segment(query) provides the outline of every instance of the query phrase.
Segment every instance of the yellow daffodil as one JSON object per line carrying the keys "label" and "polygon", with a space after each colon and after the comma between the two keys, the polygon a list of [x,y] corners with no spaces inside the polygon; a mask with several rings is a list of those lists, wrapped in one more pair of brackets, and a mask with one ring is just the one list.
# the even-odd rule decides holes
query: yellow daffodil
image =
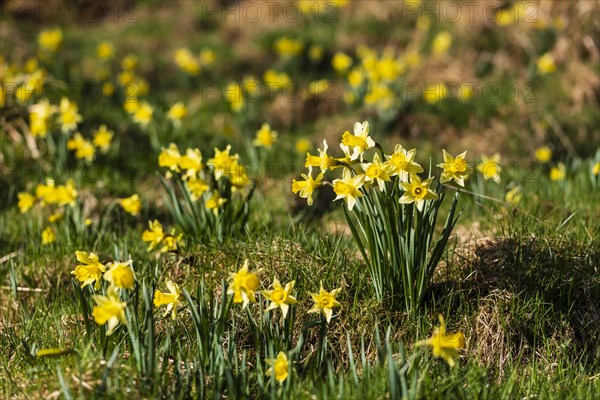
{"label": "yellow daffodil", "polygon": [[102,153],[106,153],[110,146],[112,139],[114,135],[114,132],[108,129],[106,125],[102,124],[94,133],[93,144],[95,147],[99,148]]}
{"label": "yellow daffodil", "polygon": [[323,143],[323,150],[318,149],[319,156],[314,156],[307,152],[305,164],[305,168],[318,167],[324,173],[328,168],[332,169],[339,164],[339,160],[333,157],[327,155],[328,146],[326,141],[324,138]]}
{"label": "yellow daffodil", "polygon": [[97,46],[96,53],[97,53],[97,57],[102,60],[108,60],[112,58],[114,53],[114,49],[113,45],[109,42],[107,41],[103,41]]}
{"label": "yellow daffodil", "polygon": [[132,261],[130,260],[127,262],[116,262],[107,264],[107,269],[103,276],[106,281],[110,282],[111,285],[117,288],[126,289],[134,289],[135,277],[134,272],[132,266]]}
{"label": "yellow daffodil", "polygon": [[270,149],[277,139],[278,133],[277,131],[271,129],[270,125],[268,123],[264,123],[261,127],[256,133],[256,136],[252,143],[255,147],[264,147]]}
{"label": "yellow daffodil", "polygon": [[292,84],[291,78],[287,74],[283,72],[280,73],[272,69],[268,69],[263,75],[264,84],[273,91],[276,91],[285,89]]}
{"label": "yellow daffodil", "polygon": [[448,31],[444,31],[439,33],[435,36],[433,40],[432,45],[433,54],[437,55],[441,55],[447,52],[450,47],[452,43],[452,36]]}
{"label": "yellow daffodil", "polygon": [[342,139],[341,148],[344,152],[351,160],[355,160],[359,158],[362,162],[364,150],[365,151],[375,147],[375,142],[369,135],[369,125],[368,120],[362,123],[356,122],[354,126],[354,136],[347,131],[343,134]]}
{"label": "yellow daffodil", "polygon": [[138,194],[133,194],[132,196],[125,198],[121,198],[117,200],[118,202],[124,210],[126,212],[133,216],[138,216],[141,210],[142,204],[140,198]]}
{"label": "yellow daffodil", "polygon": [[248,267],[248,260],[245,260],[243,265],[236,273],[230,273],[229,284],[227,294],[233,295],[233,301],[236,303],[243,303],[243,307],[246,307],[249,302],[256,302],[255,293],[260,284],[260,280],[256,274],[249,272]]}
{"label": "yellow daffodil", "polygon": [[133,121],[139,124],[144,127],[145,127],[151,122],[154,111],[153,107],[147,102],[141,102],[133,114]]}
{"label": "yellow daffodil", "polygon": [[334,191],[337,196],[334,201],[342,198],[346,201],[349,211],[351,212],[356,202],[356,198],[364,196],[360,189],[364,184],[366,175],[362,174],[352,176],[352,175],[348,169],[344,169],[342,175],[342,179],[337,179],[332,182]]}
{"label": "yellow daffodil", "polygon": [[477,170],[481,172],[485,180],[492,180],[497,183],[499,183],[501,178],[500,175],[501,175],[502,167],[499,165],[500,161],[500,155],[497,153],[490,158],[486,156],[482,156],[482,162],[477,166]]}
{"label": "yellow daffodil", "polygon": [[36,198],[36,197],[26,192],[20,192],[22,193],[18,193],[18,207],[21,213],[25,213],[35,204]]}
{"label": "yellow daffodil", "polygon": [[547,146],[543,146],[535,150],[535,157],[537,161],[543,164],[548,163],[552,158],[552,150]]}
{"label": "yellow daffodil", "polygon": [[142,235],[142,240],[145,242],[149,242],[148,251],[152,251],[155,248],[162,242],[165,237],[165,233],[163,232],[163,228],[158,220],[154,220],[149,222],[149,230],[145,230]]}
{"label": "yellow daffodil", "polygon": [[80,282],[82,282],[81,286],[82,288],[90,284],[95,282],[94,289],[99,290],[102,276],[106,269],[105,265],[100,262],[98,256],[92,252],[89,254],[83,251],[77,251],[75,252],[77,260],[82,264],[77,265],[75,269],[70,273]]}
{"label": "yellow daffodil", "polygon": [[417,152],[415,148],[407,152],[401,144],[397,144],[394,149],[394,153],[389,156],[385,155],[387,159],[386,164],[390,171],[390,176],[399,176],[400,181],[404,182],[408,182],[410,175],[423,172],[423,167],[414,161]]}
{"label": "yellow daffodil", "polygon": [[219,208],[228,200],[226,199],[221,197],[219,191],[217,190],[213,190],[212,193],[211,197],[206,201],[205,206],[207,209],[212,211],[215,216],[218,216],[219,210]]}
{"label": "yellow daffodil", "polygon": [[30,129],[31,133],[34,137],[38,137],[45,138],[49,130],[50,123],[50,119],[57,110],[57,106],[52,106],[48,100],[44,99],[38,103],[30,106],[29,109],[29,117]]}
{"label": "yellow daffodil", "polygon": [[594,176],[598,176],[600,173],[600,162],[596,162],[592,168],[592,173]]}
{"label": "yellow daffodil", "polygon": [[273,283],[273,290],[265,290],[261,292],[270,302],[269,306],[266,310],[273,310],[279,308],[281,309],[284,319],[285,319],[290,306],[297,302],[296,298],[290,294],[293,288],[295,281],[288,282],[284,288],[280,283],[276,277]]}
{"label": "yellow daffodil", "polygon": [[301,138],[296,141],[295,146],[295,151],[300,154],[305,154],[310,149],[312,145],[311,141],[306,138]]}
{"label": "yellow daffodil", "polygon": [[209,184],[202,179],[197,177],[192,177],[186,181],[185,184],[190,193],[191,199],[195,201],[202,197],[202,195],[210,189]]}
{"label": "yellow daffodil", "polygon": [[55,204],[61,206],[68,205],[74,205],[78,194],[76,189],[72,180],[69,180],[66,185],[55,186],[54,180],[47,178],[45,185],[41,184],[36,187],[36,197],[41,200],[43,205],[50,204]]}
{"label": "yellow daffodil", "polygon": [[189,74],[193,76],[197,75],[200,70],[200,64],[198,60],[194,56],[191,51],[185,48],[181,48],[176,50],[174,56],[175,63],[184,71]]}
{"label": "yellow daffodil", "polygon": [[42,232],[41,237],[42,245],[45,245],[50,244],[56,241],[56,236],[54,230],[50,227],[46,227]]}
{"label": "yellow daffodil", "polygon": [[336,297],[341,290],[341,288],[334,289],[330,292],[325,291],[321,281],[319,293],[310,293],[314,303],[313,307],[307,312],[312,313],[321,313],[325,318],[328,324],[332,317],[333,312],[333,308],[341,307],[341,305],[336,299]]}
{"label": "yellow daffodil", "polygon": [[187,116],[187,109],[183,102],[178,102],[172,105],[167,114],[167,118],[172,121],[175,125],[179,126],[181,122],[181,120]]}
{"label": "yellow daffodil", "polygon": [[338,73],[342,74],[346,73],[351,66],[352,66],[353,62],[352,58],[342,52],[336,52],[332,59],[332,64],[334,68]]}
{"label": "yellow daffodil", "polygon": [[302,52],[304,46],[302,41],[294,39],[287,37],[282,37],[275,42],[274,47],[276,52],[280,55],[286,57],[296,56]]}
{"label": "yellow daffodil", "polygon": [[274,377],[279,383],[283,383],[287,379],[289,372],[289,362],[287,357],[284,352],[280,351],[275,359],[266,359],[266,363],[271,366],[266,372],[266,375]]}
{"label": "yellow daffodil", "polygon": [[366,163],[361,165],[362,168],[365,174],[365,182],[376,182],[380,190],[384,192],[385,186],[385,182],[392,180],[389,175],[391,168],[389,163],[382,163],[379,154],[375,153],[372,163]]}
{"label": "yellow daffodil", "polygon": [[353,88],[357,88],[361,86],[364,81],[365,78],[364,73],[361,68],[353,68],[348,75],[348,82]]}
{"label": "yellow daffodil", "polygon": [[176,318],[177,312],[177,307],[180,302],[182,298],[181,291],[180,287],[169,279],[167,279],[165,283],[169,292],[162,292],[157,289],[154,294],[154,299],[153,303],[155,307],[159,307],[165,305],[167,306],[164,314],[165,318],[171,311],[171,316],[173,320]]}
{"label": "yellow daffodil", "polygon": [[61,30],[57,28],[58,29],[47,30],[41,31],[38,37],[38,42],[41,48],[46,51],[52,52],[56,52],[62,44],[63,38],[63,34]]}
{"label": "yellow daffodil", "polygon": [[163,245],[157,252],[162,253],[177,250],[181,243],[183,238],[183,234],[177,234],[174,228],[169,233],[165,233],[162,226],[159,221],[155,220],[153,221],[149,221],[149,229],[144,231],[142,235],[142,240],[149,243],[147,251],[155,250],[159,245]]}
{"label": "yellow daffodil", "polygon": [[555,72],[557,68],[553,57],[551,53],[546,53],[538,59],[537,64],[537,68],[540,74],[545,75],[545,74],[549,74]]}
{"label": "yellow daffodil", "polygon": [[121,67],[125,70],[131,71],[137,68],[138,62],[138,57],[132,54],[129,54],[122,59],[121,63]]}
{"label": "yellow daffodil", "polygon": [[112,286],[110,286],[107,291],[107,295],[94,295],[93,298],[96,304],[92,311],[92,315],[96,323],[100,325],[108,324],[106,334],[108,336],[112,334],[117,326],[121,323],[126,324],[125,309],[128,303],[122,302],[116,288]]}
{"label": "yellow daffodil", "polygon": [[465,347],[465,337],[463,333],[459,331],[459,332],[452,334],[446,334],[446,328],[443,316],[439,315],[440,326],[435,328],[431,337],[425,340],[419,341],[415,343],[415,346],[427,345],[432,347],[434,356],[443,358],[447,362],[450,367],[455,367],[454,357],[458,357],[458,350]]}
{"label": "yellow daffodil", "polygon": [[73,138],[69,139],[67,142],[67,150],[75,150],[75,157],[78,159],[82,159],[89,163],[94,160],[95,154],[95,149],[93,143],[83,138],[80,133],[76,133]]}
{"label": "yellow daffodil", "polygon": [[565,179],[566,177],[566,167],[564,163],[559,163],[559,164],[551,168],[549,176],[552,181],[561,181]]}
{"label": "yellow daffodil", "polygon": [[307,199],[308,206],[312,206],[313,202],[312,196],[315,189],[322,186],[323,172],[319,173],[316,179],[312,179],[312,170],[310,167],[308,174],[301,174],[301,177],[305,180],[299,181],[294,179],[292,182],[292,193],[298,193],[300,197]]}
{"label": "yellow daffodil", "polygon": [[70,102],[68,98],[64,97],[61,100],[59,110],[60,114],[58,118],[58,122],[61,126],[62,133],[66,134],[69,132],[73,131],[77,128],[77,124],[82,121],[82,117],[78,112],[78,107],[74,102]]}
{"label": "yellow daffodil", "polygon": [[180,172],[179,164],[181,157],[182,157],[176,144],[171,143],[168,148],[163,148],[158,158],[158,164],[160,167],[164,167],[168,168],[172,171]]}
{"label": "yellow daffodil", "polygon": [[521,186],[515,186],[515,187],[508,191],[505,196],[505,201],[513,205],[517,205],[521,200],[522,196],[522,190]]}
{"label": "yellow daffodil", "polygon": [[207,165],[213,169],[214,173],[215,179],[219,180],[222,176],[227,174],[227,172],[231,170],[232,165],[239,159],[239,154],[230,155],[231,145],[227,145],[227,146],[224,150],[220,150],[215,147],[214,150],[214,156],[207,161]]}
{"label": "yellow daffodil", "polygon": [[444,149],[443,154],[444,162],[437,165],[438,167],[443,168],[443,171],[440,178],[440,182],[443,183],[450,181],[454,179],[457,184],[464,187],[464,181],[468,178],[471,173],[472,168],[467,163],[465,159],[466,151],[454,157]]}
{"label": "yellow daffodil", "polygon": [[403,196],[399,200],[401,204],[407,204],[416,203],[417,210],[422,211],[426,200],[433,200],[438,199],[438,195],[428,188],[432,181],[433,181],[434,177],[429,178],[424,181],[417,175],[410,175],[410,183],[401,182],[400,185],[404,192]]}
{"label": "yellow daffodil", "polygon": [[204,168],[204,164],[202,162],[202,157],[201,153],[199,149],[194,149],[188,148],[185,153],[179,159],[178,165],[181,169],[186,171],[183,177],[184,180],[195,176]]}
{"label": "yellow daffodil", "polygon": [[236,161],[234,161],[229,169],[227,177],[232,185],[232,192],[236,192],[237,190],[242,189],[250,185],[251,182],[246,173],[246,168],[240,164]]}

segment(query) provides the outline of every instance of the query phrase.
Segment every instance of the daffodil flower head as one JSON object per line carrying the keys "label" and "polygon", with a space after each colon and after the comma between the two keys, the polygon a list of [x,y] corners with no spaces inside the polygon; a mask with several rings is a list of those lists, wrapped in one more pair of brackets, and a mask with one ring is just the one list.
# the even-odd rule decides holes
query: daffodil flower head
{"label": "daffodil flower head", "polygon": [[327,142],[324,138],[323,143],[323,149],[318,149],[319,156],[314,156],[307,152],[305,164],[306,168],[316,167],[320,168],[321,172],[325,173],[328,169],[332,169],[336,166],[339,165],[339,161],[333,157],[327,155],[328,147]]}
{"label": "daffodil flower head", "polygon": [[255,293],[260,284],[260,280],[256,274],[249,272],[248,260],[245,260],[243,265],[236,273],[230,273],[229,282],[229,286],[227,292],[228,294],[233,295],[233,301],[236,303],[243,303],[243,307],[246,307],[249,302],[256,302]]}
{"label": "daffodil flower head", "polygon": [[258,131],[256,132],[256,136],[252,143],[256,147],[263,147],[268,149],[272,147],[272,146],[276,141],[278,136],[278,132],[272,129],[268,123],[264,123]]}
{"label": "daffodil flower head", "polygon": [[99,261],[99,257],[95,253],[91,252],[89,254],[84,251],[77,251],[75,252],[77,260],[82,264],[77,265],[75,269],[70,273],[80,282],[82,282],[81,287],[84,287],[95,282],[94,287],[96,291],[100,288],[100,284],[103,274],[106,270],[106,266]]}
{"label": "daffodil flower head", "polygon": [[566,177],[566,168],[565,164],[561,162],[562,163],[559,163],[555,166],[551,168],[549,176],[552,181],[561,181],[565,179]]}
{"label": "daffodil flower head", "polygon": [[107,126],[103,124],[98,129],[94,134],[93,143],[94,146],[100,149],[100,151],[104,153],[108,151],[114,135],[114,131],[108,130]]}
{"label": "daffodil flower head", "polygon": [[96,304],[92,311],[92,315],[96,323],[100,325],[107,324],[107,330],[106,334],[107,336],[111,335],[117,326],[121,323],[126,324],[125,310],[127,303],[121,301],[116,287],[110,285],[106,295],[94,295],[93,298]]}
{"label": "daffodil flower head", "polygon": [[499,165],[500,161],[500,155],[497,153],[490,158],[483,156],[481,163],[477,166],[477,170],[481,172],[485,180],[492,180],[497,183],[499,183],[501,178],[500,175],[501,175],[502,167]]}
{"label": "daffodil flower head", "polygon": [[386,163],[390,170],[390,175],[399,177],[400,181],[404,182],[408,182],[410,174],[417,174],[423,172],[423,167],[414,161],[417,152],[416,148],[408,151],[401,145],[397,144],[394,149],[394,153],[391,155],[386,155],[387,160]]}
{"label": "daffodil flower head", "polygon": [[352,160],[357,160],[359,157],[362,163],[363,158],[363,154],[365,151],[375,147],[375,142],[369,135],[369,125],[368,120],[362,123],[356,122],[354,126],[354,136],[347,131],[343,134],[340,146],[344,153]]}
{"label": "daffodil flower head", "polygon": [[22,193],[18,193],[18,206],[19,210],[21,213],[25,213],[35,204],[36,198],[36,197],[29,193],[25,192],[20,192]]}
{"label": "daffodil flower head", "polygon": [[133,289],[135,282],[135,277],[132,265],[134,263],[130,260],[126,262],[115,262],[107,264],[107,268],[108,268],[104,274],[104,279],[117,288],[124,289]]}
{"label": "daffodil flower head", "polygon": [[182,157],[176,144],[171,143],[168,148],[163,148],[158,158],[158,163],[160,167],[164,167],[168,168],[172,171],[179,172],[180,170],[179,166],[179,162]]}
{"label": "daffodil flower head", "polygon": [[443,316],[439,315],[440,326],[435,328],[431,337],[425,340],[419,341],[414,345],[417,346],[428,345],[432,347],[434,356],[443,358],[447,362],[450,367],[455,367],[454,357],[458,357],[458,350],[465,347],[465,337],[463,333],[459,331],[459,332],[452,334],[446,334],[446,328]]}
{"label": "daffodil flower head", "polygon": [[443,152],[444,162],[437,165],[438,167],[443,168],[443,171],[440,178],[440,182],[443,183],[453,180],[460,186],[464,187],[464,181],[470,176],[472,169],[467,163],[465,158],[467,153],[466,151],[454,157],[444,149]]}
{"label": "daffodil flower head", "polygon": [[232,166],[239,159],[239,155],[237,154],[230,155],[231,145],[227,145],[227,146],[224,150],[220,150],[215,147],[214,150],[214,156],[207,161],[207,165],[212,168],[214,173],[215,179],[219,180],[222,176],[226,175],[230,171]]}
{"label": "daffodil flower head", "polygon": [[154,298],[153,303],[155,307],[158,307],[166,305],[167,306],[165,311],[164,316],[167,316],[171,311],[171,316],[173,320],[176,318],[177,311],[177,307],[182,298],[181,294],[181,290],[179,286],[170,280],[168,278],[165,283],[169,292],[162,292],[157,289],[154,294]]}
{"label": "daffodil flower head", "polygon": [[202,155],[199,149],[195,149],[187,148],[185,154],[179,158],[178,164],[181,169],[186,171],[183,177],[184,180],[195,176],[204,168],[204,164],[202,162]]}
{"label": "daffodil flower head", "polygon": [[365,182],[376,182],[380,190],[383,191],[385,190],[385,182],[391,181],[390,175],[391,169],[389,163],[382,163],[379,154],[375,153],[372,163],[366,163],[361,165],[364,172],[365,178]]}
{"label": "daffodil flower head", "polygon": [[279,383],[283,383],[287,379],[289,372],[289,362],[286,354],[282,351],[280,351],[275,359],[266,359],[266,363],[271,366],[266,372],[266,375],[274,377]]}
{"label": "daffodil flower head", "polygon": [[117,200],[118,202],[125,211],[126,212],[133,216],[138,216],[141,210],[142,204],[140,198],[138,194],[134,194],[127,198],[122,198]]}
{"label": "daffodil flower head", "polygon": [[434,178],[430,177],[423,182],[418,175],[410,175],[410,183],[401,182],[400,185],[404,193],[399,202],[402,204],[408,204],[415,203],[418,210],[422,212],[425,202],[425,201],[438,199],[438,195],[428,188]]}
{"label": "daffodil flower head", "polygon": [[151,251],[159,245],[165,237],[165,233],[163,232],[163,228],[158,220],[149,221],[149,229],[144,231],[142,235],[142,240],[145,242],[149,242],[148,251]]}
{"label": "daffodil flower head", "polygon": [[290,305],[295,304],[298,300],[290,294],[296,281],[289,282],[283,287],[276,277],[275,278],[273,284],[273,290],[265,290],[261,293],[271,302],[267,310],[273,310],[279,308],[281,309],[284,320],[286,316]]}
{"label": "daffodil flower head", "polygon": [[332,317],[333,312],[333,308],[341,307],[341,305],[336,299],[336,297],[342,289],[340,288],[335,289],[328,293],[323,287],[322,283],[321,281],[319,293],[310,293],[314,303],[313,307],[309,311],[309,313],[321,313],[325,318],[328,324]]}
{"label": "daffodil flower head", "polygon": [[56,236],[54,231],[52,227],[46,227],[42,232],[41,237],[42,245],[47,245],[52,243],[56,241]]}
{"label": "daffodil flower head", "polygon": [[312,179],[312,168],[309,168],[308,174],[301,174],[301,177],[305,180],[298,180],[294,179],[292,182],[292,193],[298,193],[300,197],[307,199],[308,206],[312,206],[313,202],[313,193],[315,189],[323,185],[322,181],[323,179],[323,174],[322,172],[317,175],[316,179]]}
{"label": "daffodil flower head", "polygon": [[364,196],[360,189],[364,184],[365,180],[365,174],[352,175],[349,169],[345,168],[342,174],[342,179],[337,179],[332,182],[334,191],[337,196],[333,201],[343,198],[346,202],[349,210],[351,212],[356,203],[356,198]]}

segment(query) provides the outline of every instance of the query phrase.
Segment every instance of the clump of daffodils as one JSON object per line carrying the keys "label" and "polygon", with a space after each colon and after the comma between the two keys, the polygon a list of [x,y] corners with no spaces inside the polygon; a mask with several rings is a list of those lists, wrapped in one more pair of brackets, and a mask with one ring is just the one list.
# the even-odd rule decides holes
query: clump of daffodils
{"label": "clump of daffodils", "polygon": [[223,150],[214,147],[213,156],[206,161],[199,148],[188,148],[181,152],[176,144],[172,143],[167,148],[163,148],[158,158],[158,165],[166,170],[163,184],[169,194],[169,199],[173,216],[178,225],[186,232],[205,239],[216,238],[221,241],[226,232],[232,233],[239,232],[243,229],[248,213],[247,204],[253,194],[252,182],[248,177],[245,166],[240,163],[238,154],[232,154],[230,144]]}
{"label": "clump of daffodils", "polygon": [[[439,209],[444,200],[446,185],[460,190],[473,171],[466,158],[466,152],[454,156],[443,149],[443,162],[436,165],[441,171],[436,187],[434,171],[424,176],[424,168],[416,161],[417,149],[406,150],[401,144],[396,145],[392,153],[386,154],[381,146],[370,136],[369,122],[356,123],[352,132],[343,132],[339,146],[342,152],[341,156],[331,155],[326,140],[316,154],[307,153],[305,166],[308,170],[300,179],[292,181],[292,191],[312,205],[314,191],[325,185],[331,186],[336,196],[334,201],[343,201],[345,216],[355,239],[372,275],[377,297],[381,300],[403,294],[407,309],[414,310],[420,305],[433,271],[440,259],[457,218],[454,216],[458,197],[455,197],[443,231],[437,242],[433,242]],[[500,169],[485,168],[488,178],[495,179]],[[329,320],[331,313],[331,308],[321,308]],[[415,254],[412,249],[425,249]]]}

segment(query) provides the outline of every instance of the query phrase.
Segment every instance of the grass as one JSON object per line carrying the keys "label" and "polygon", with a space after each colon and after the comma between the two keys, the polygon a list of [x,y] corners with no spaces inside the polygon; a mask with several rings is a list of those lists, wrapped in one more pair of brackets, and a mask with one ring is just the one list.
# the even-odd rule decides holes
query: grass
{"label": "grass", "polygon": [[[190,1],[164,5],[141,1],[136,7],[137,24],[115,23],[105,15],[97,24],[69,24],[61,20],[66,46],[47,66],[51,75],[71,89],[84,119],[78,128],[87,137],[103,122],[116,132],[111,148],[89,165],[67,153],[64,163],[50,149],[54,143],[27,135],[28,112],[24,104],[6,103],[0,109],[0,398],[37,398],[486,398],[593,399],[600,390],[600,269],[599,179],[590,172],[598,159],[598,55],[579,43],[597,30],[597,4],[581,22],[574,22],[589,2],[549,5],[548,15],[568,20],[566,27],[534,28],[517,24],[504,28],[475,21],[469,25],[436,23],[422,36],[414,19],[407,23],[391,1],[377,10],[362,1],[342,9],[339,23],[287,24],[280,18],[262,30],[251,24],[203,17],[201,6]],[[467,148],[471,160],[500,151],[502,158],[502,180],[498,185],[475,174],[460,198],[461,215],[418,314],[391,307],[392,300],[377,301],[371,277],[344,218],[341,202],[323,187],[311,209],[292,195],[289,183],[303,171],[304,155],[295,151],[296,139],[307,138],[318,148],[325,137],[334,149],[342,133],[356,121],[370,120],[372,136],[390,149],[396,142],[419,149],[418,161],[437,163],[442,146],[455,154]],[[83,88],[94,87],[95,47],[104,38],[113,41],[117,55],[110,72],[116,76],[119,59],[130,52],[139,55],[139,72],[151,85],[147,98],[156,108],[156,132],[159,143],[201,148],[205,161],[213,148],[228,145],[257,173],[247,226],[235,235],[216,241],[185,234],[185,246],[159,257],[140,239],[150,220],[158,219],[168,228],[177,225],[164,199],[157,162],[159,150],[153,147],[147,130],[132,122],[117,96],[91,101]],[[329,66],[332,55],[341,49],[356,57],[356,45],[363,44],[382,52],[388,44],[403,50],[418,41],[423,65],[405,77],[406,82],[466,82],[497,83],[504,89],[534,84],[537,102],[514,101],[510,90],[494,101],[480,97],[473,105],[443,101],[432,105],[414,97],[397,107],[393,119],[384,119],[377,109],[313,100],[290,101],[281,95],[251,104],[252,113],[234,114],[220,92],[207,95],[206,82],[218,88],[252,74],[259,80],[268,67],[287,71],[303,92],[309,81],[327,77],[341,90],[345,80]],[[127,295],[127,323],[110,336],[91,319],[90,288],[81,289],[71,276],[78,250],[95,251],[102,260],[133,260],[137,284]],[[47,175],[62,183],[73,177],[78,189],[78,206],[92,224],[63,224],[55,243],[41,246],[40,237],[49,213],[34,209],[23,215],[16,206],[18,192],[33,190]],[[227,279],[247,259],[266,290],[276,275],[282,283],[294,280],[298,302],[283,325],[279,309],[265,313],[265,301],[243,308],[226,294]],[[20,65],[35,53],[38,28],[27,14],[8,13],[3,25],[0,51],[7,61]],[[464,331],[466,344],[454,369],[415,342],[430,336],[440,313],[446,318],[448,332]],[[197,77],[185,76],[172,62],[172,52],[179,47],[214,49],[218,61]],[[305,53],[293,60],[279,59],[270,48],[282,34],[324,46],[324,60],[313,64]],[[326,289],[342,288],[337,300],[342,304],[329,325],[308,310],[321,282]],[[155,289],[164,290],[167,277],[185,289],[175,321],[151,304]],[[265,120],[280,132],[275,148],[267,152],[247,145]],[[281,385],[266,374],[268,360],[282,349],[291,360],[290,375]],[[448,55],[437,60],[428,50],[436,32],[448,29],[455,37]],[[180,130],[173,128],[162,116],[179,99],[191,109]],[[558,57],[558,70],[549,76],[536,73],[536,58],[549,50]],[[128,215],[114,200],[139,192],[143,205],[139,216]],[[535,162],[534,149],[547,144],[554,150],[550,164]],[[565,162],[567,174],[562,182],[549,179],[549,170],[559,162]],[[506,192],[519,184],[523,197],[516,207],[504,201]],[[37,350],[61,348],[55,357],[39,357]]]}

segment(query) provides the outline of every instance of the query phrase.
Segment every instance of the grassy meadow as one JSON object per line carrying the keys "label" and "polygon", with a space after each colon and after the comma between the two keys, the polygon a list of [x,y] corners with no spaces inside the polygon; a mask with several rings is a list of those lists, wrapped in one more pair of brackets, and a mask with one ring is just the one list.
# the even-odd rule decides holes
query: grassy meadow
{"label": "grassy meadow", "polygon": [[594,399],[600,396],[600,4],[596,1],[435,1],[431,0],[231,1],[9,1],[0,2],[2,26],[0,33],[0,399],[288,398],[293,399]]}

